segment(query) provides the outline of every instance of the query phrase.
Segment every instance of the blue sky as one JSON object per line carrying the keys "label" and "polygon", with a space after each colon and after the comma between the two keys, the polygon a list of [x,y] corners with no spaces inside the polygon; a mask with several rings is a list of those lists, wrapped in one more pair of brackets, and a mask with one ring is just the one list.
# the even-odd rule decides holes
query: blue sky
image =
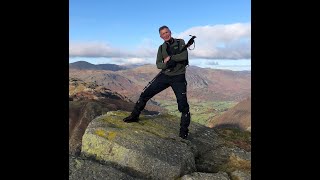
{"label": "blue sky", "polygon": [[195,1],[183,0],[167,1],[151,0],[69,0],[69,63],[84,60],[94,64],[112,63],[115,64],[155,64],[157,50],[159,46],[164,41],[159,37],[158,28],[163,25],[167,25],[171,29],[173,38],[182,38],[186,41],[190,40],[189,34],[196,35],[196,45],[195,49],[189,52],[189,64],[204,67],[238,70],[251,70],[251,1],[247,0],[199,0]]}

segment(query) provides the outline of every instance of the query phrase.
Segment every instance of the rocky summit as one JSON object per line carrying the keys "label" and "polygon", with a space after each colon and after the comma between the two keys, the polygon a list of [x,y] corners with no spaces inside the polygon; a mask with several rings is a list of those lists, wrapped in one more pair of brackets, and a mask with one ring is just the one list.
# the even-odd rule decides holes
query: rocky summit
{"label": "rocky summit", "polygon": [[121,120],[130,114],[126,111],[110,111],[93,119],[88,125],[82,138],[81,154],[77,157],[70,155],[69,162],[69,179],[154,179],[158,180],[183,179],[229,179],[233,180],[240,179],[251,179],[251,148],[242,148],[245,147],[250,147],[250,138],[242,138],[248,136],[241,136],[242,144],[247,144],[247,146],[242,146],[237,143],[232,143],[240,139],[231,139],[227,136],[233,132],[223,134],[217,129],[208,127],[192,122],[190,125],[190,133],[187,141],[178,137],[179,131],[180,121],[177,117],[165,114],[153,115],[140,115],[140,122],[129,123],[125,123]]}

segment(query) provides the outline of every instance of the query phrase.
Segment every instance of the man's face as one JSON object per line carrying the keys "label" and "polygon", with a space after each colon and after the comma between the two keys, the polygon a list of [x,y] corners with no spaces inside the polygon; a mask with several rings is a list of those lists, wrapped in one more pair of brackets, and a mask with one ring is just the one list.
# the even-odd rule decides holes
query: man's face
{"label": "man's face", "polygon": [[165,41],[167,41],[171,39],[171,31],[167,28],[165,28],[161,30],[160,33],[160,37]]}

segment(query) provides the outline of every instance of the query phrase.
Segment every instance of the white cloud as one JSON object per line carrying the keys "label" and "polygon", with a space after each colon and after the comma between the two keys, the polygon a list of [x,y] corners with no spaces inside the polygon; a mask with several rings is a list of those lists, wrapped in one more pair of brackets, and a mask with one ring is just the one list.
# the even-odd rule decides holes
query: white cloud
{"label": "white cloud", "polygon": [[[189,34],[198,36],[195,40],[195,49],[189,52],[189,57],[193,58],[214,59],[251,59],[251,23],[234,23],[236,24],[218,25],[213,25],[193,27],[179,34],[173,34],[173,37],[182,38],[187,42],[190,38]],[[128,50],[125,48],[117,48],[109,44],[101,42],[80,42],[82,43],[71,42],[69,48],[69,57],[88,57],[97,58],[99,57],[121,59],[120,63],[132,63],[155,62],[156,55],[159,44],[153,43],[157,40],[145,39],[133,50]]]}
{"label": "white cloud", "polygon": [[[190,38],[189,34],[197,36],[195,40],[195,48],[194,51],[189,51],[190,56],[194,58],[220,59],[245,59],[251,58],[251,23],[236,23],[234,24],[223,25],[203,26],[193,27],[177,35],[177,37],[182,38],[187,42]],[[194,45],[193,45],[189,48],[192,48]]]}
{"label": "white cloud", "polygon": [[83,42],[77,43],[71,42],[69,45],[69,56],[72,57],[129,57],[133,55],[131,54],[129,53],[131,52],[127,52],[120,49],[115,48],[108,44],[100,42]]}
{"label": "white cloud", "polygon": [[145,59],[141,58],[128,58],[127,61],[130,65],[131,64],[144,63],[145,61]]}
{"label": "white cloud", "polygon": [[80,42],[74,43],[76,42],[71,42],[69,45],[69,57],[91,57],[98,58],[96,57],[115,58],[146,58],[155,57],[157,52],[157,50],[154,45],[150,44],[152,43],[148,41],[143,41],[139,46],[134,49],[136,50],[124,50],[127,48],[121,48],[123,49],[113,47],[113,46],[106,43],[98,42]]}

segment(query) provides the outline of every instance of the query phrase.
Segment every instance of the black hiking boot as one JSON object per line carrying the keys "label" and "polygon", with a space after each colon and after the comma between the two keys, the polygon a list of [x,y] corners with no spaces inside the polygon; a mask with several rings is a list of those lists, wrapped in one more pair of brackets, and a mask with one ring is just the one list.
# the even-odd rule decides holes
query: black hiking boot
{"label": "black hiking boot", "polygon": [[130,115],[122,120],[127,123],[134,122],[138,122],[139,120],[139,116],[135,116],[131,114],[132,115]]}
{"label": "black hiking boot", "polygon": [[180,129],[179,137],[181,137],[183,139],[187,139],[188,135],[188,131],[181,131]]}

